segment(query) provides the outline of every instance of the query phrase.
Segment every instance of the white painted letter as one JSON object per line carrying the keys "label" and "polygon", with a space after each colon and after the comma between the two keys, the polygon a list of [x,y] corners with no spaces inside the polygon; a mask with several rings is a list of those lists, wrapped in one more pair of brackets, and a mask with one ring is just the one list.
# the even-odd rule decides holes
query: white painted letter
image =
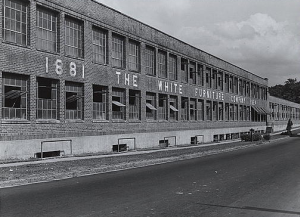
{"label": "white painted letter", "polygon": [[134,87],[138,87],[137,82],[137,75],[133,75],[133,85]]}
{"label": "white painted letter", "polygon": [[116,71],[116,72],[118,79],[118,84],[120,84],[120,76],[121,72]]}

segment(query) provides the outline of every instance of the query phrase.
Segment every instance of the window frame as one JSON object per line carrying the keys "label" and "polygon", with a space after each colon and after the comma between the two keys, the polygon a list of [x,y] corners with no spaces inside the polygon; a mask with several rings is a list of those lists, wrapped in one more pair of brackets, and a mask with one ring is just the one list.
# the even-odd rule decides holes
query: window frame
{"label": "window frame", "polygon": [[[26,47],[29,46],[29,24],[30,26],[29,17],[29,12],[30,14],[29,5],[29,1],[11,0],[3,0],[3,14],[2,25],[3,23],[2,31],[3,39],[5,42]],[[16,8],[18,7],[12,8],[12,7],[11,3],[18,4],[20,5],[21,9]],[[7,39],[6,33],[10,32],[10,37],[14,37],[14,40],[11,40]],[[10,20],[10,25],[13,21],[15,29],[14,30],[11,24],[8,28],[7,24]],[[15,10],[14,14],[15,14],[14,19],[12,19],[11,12]],[[17,12],[21,13],[20,14],[20,19],[17,19]],[[18,32],[17,28],[17,24],[20,23],[20,29]],[[8,18],[7,13],[9,9],[10,13],[10,15]],[[20,41],[18,42],[17,36],[20,35]],[[22,13],[24,12],[25,14],[25,20]],[[7,2],[11,2],[8,6]],[[23,11],[23,7],[25,8],[25,12]]]}
{"label": "window frame", "polygon": [[[65,16],[65,55],[77,58],[84,58],[84,22],[75,18],[69,16]],[[72,44],[71,39],[74,39]],[[77,40],[76,38],[77,35]]]}
{"label": "window frame", "polygon": [[140,43],[137,41],[136,41],[129,39],[128,48],[128,68],[130,71],[139,72],[140,72]]}
{"label": "window frame", "polygon": [[[65,119],[68,120],[83,120],[84,118],[84,85],[81,83],[73,82],[69,81],[65,81]],[[71,106],[75,106],[69,103],[74,103],[72,102],[76,102],[76,109],[68,108],[66,107]],[[68,97],[67,96],[67,95],[72,95]]]}
{"label": "window frame", "polygon": [[[108,87],[99,85],[93,85],[93,120],[97,120],[102,121],[108,120]],[[101,101],[96,101],[96,97],[94,96],[97,94],[101,94]]]}
{"label": "window frame", "polygon": [[124,37],[120,35],[112,33],[112,40],[111,45],[112,43],[111,51],[111,55],[112,67],[125,69],[126,58],[125,51],[126,53],[125,41],[125,37]]}
{"label": "window frame", "polygon": [[[92,49],[93,57],[93,63],[106,65],[108,61],[108,31],[103,29],[99,27],[93,26],[92,29],[92,41],[93,51]],[[99,51],[101,52],[96,52],[96,50]]]}
{"label": "window frame", "polygon": [[[58,15],[59,13],[53,10],[37,5],[36,16],[36,36],[37,40],[36,42],[36,46],[38,50],[56,53],[58,53],[59,49],[59,34],[58,36],[59,30],[59,17]],[[46,28],[45,26],[39,26],[40,23],[44,24],[46,24],[42,21],[45,20],[45,16],[46,18],[50,17],[51,28]],[[39,28],[41,32],[46,32],[47,37],[43,39],[44,33],[41,33],[42,37],[39,37]],[[51,32],[53,36],[54,34],[54,40],[49,40],[48,37],[50,35]],[[52,43],[53,49],[49,49],[49,43]],[[43,46],[46,42],[47,46],[45,49]],[[42,45],[40,48],[39,46],[39,40]],[[40,14],[45,14],[41,17],[39,17]],[[55,26],[53,28],[53,24],[54,22]],[[49,27],[49,23],[47,23],[48,27]],[[40,22],[41,18],[42,22]]]}
{"label": "window frame", "polygon": [[[59,118],[59,81],[55,79],[46,78],[42,77],[37,77],[36,84],[37,82],[36,94],[37,92],[36,101],[36,118],[39,120],[58,120]],[[40,89],[42,92],[43,88],[45,88],[50,89],[51,93],[49,94],[51,94],[50,98],[41,98],[39,97]],[[46,86],[42,86],[43,82],[45,82],[48,81],[50,85],[50,86],[44,85]],[[50,104],[50,109],[49,107]]]}

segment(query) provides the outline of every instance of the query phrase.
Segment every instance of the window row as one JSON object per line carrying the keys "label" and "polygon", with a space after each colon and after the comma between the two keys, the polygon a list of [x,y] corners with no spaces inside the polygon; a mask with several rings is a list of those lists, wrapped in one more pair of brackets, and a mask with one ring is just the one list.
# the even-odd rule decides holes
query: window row
{"label": "window row", "polygon": [[[143,56],[145,70],[147,75],[157,76],[160,78],[167,78],[170,80],[174,80],[196,85],[205,86],[209,88],[259,99],[267,100],[267,89],[258,85],[221,71],[214,69],[184,58],[179,58],[174,54],[169,54],[163,50],[156,50],[154,47],[146,46]],[[134,40],[129,39],[127,44],[126,38],[113,32],[111,40],[111,51],[108,51],[108,31],[93,25],[92,34],[92,45],[93,63],[107,64],[109,60],[109,53],[111,60],[111,66],[121,68],[128,68],[129,70],[139,72],[141,69],[141,52],[140,43]],[[5,41],[23,45],[28,45],[29,15],[29,2],[17,0],[4,0],[3,35]],[[36,20],[36,32],[37,40],[36,45],[39,50],[54,52],[59,52],[59,13],[37,5]],[[83,58],[84,50],[83,30],[84,22],[71,17],[65,16],[65,54],[70,56]]]}
{"label": "window row", "polygon": [[[111,120],[126,120],[126,110],[128,109],[128,120],[141,120],[141,111],[142,103],[144,103],[146,108],[146,120],[188,120],[201,121],[205,120],[214,121],[219,121],[223,120],[234,121],[241,120],[246,121],[250,121],[250,107],[248,106],[198,99],[185,97],[181,97],[179,102],[178,96],[146,92],[146,97],[144,102],[141,97],[141,91],[135,90],[129,90],[127,95],[125,89],[117,88],[113,87],[111,93],[106,86],[93,85],[93,120],[109,120],[109,110],[111,107]],[[2,115],[3,119],[28,119],[29,109],[29,77],[25,76],[8,73],[3,73],[3,102]],[[36,81],[36,119],[59,120],[59,110],[61,103],[59,95],[60,91],[59,81],[54,79],[38,77]],[[65,81],[64,96],[65,119],[83,119],[84,107],[84,91],[83,84],[79,83]],[[111,102],[108,98],[111,97]]]}
{"label": "window row", "polygon": [[299,108],[295,108],[293,107],[280,104],[271,102],[269,102],[269,108],[271,113],[270,118],[272,120],[285,120],[290,119],[288,118],[300,120],[300,110]]}

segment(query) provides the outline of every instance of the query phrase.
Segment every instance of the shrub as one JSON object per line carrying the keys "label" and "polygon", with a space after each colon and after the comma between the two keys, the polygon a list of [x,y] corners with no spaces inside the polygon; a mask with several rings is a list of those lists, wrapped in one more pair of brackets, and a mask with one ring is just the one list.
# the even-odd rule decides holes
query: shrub
{"label": "shrub", "polygon": [[264,134],[263,136],[264,140],[265,140],[269,141],[271,137],[271,135],[269,134]]}
{"label": "shrub", "polygon": [[262,139],[262,135],[259,133],[254,133],[253,136],[253,141],[260,141]]}
{"label": "shrub", "polygon": [[241,136],[241,140],[244,141],[251,141],[251,137],[250,134],[242,134]]}
{"label": "shrub", "polygon": [[[241,140],[244,141],[251,141],[251,135],[250,133],[248,134],[242,134],[241,136]],[[252,136],[253,141],[258,141],[262,139],[262,137],[260,133],[254,133]]]}

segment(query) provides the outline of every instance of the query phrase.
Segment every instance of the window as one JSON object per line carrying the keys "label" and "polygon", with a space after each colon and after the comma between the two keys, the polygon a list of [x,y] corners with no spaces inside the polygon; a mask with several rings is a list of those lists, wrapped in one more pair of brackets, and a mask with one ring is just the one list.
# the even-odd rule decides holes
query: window
{"label": "window", "polygon": [[28,99],[28,77],[20,75],[5,73],[3,73],[3,87],[2,91],[3,95],[3,100],[2,117],[5,119],[27,119]]}
{"label": "window", "polygon": [[129,119],[132,120],[140,120],[140,91],[130,90],[129,91]]}
{"label": "window", "polygon": [[156,110],[157,112],[156,105],[156,94],[154,93],[148,93],[147,91],[146,96],[146,119],[149,120],[156,120]]}
{"label": "window", "polygon": [[218,82],[217,81],[217,70],[213,69],[212,76],[212,87],[213,89],[217,89]]}
{"label": "window", "polygon": [[210,121],[212,120],[212,102],[210,101],[206,101],[206,119]]}
{"label": "window", "polygon": [[232,104],[230,104],[229,109],[229,120],[232,121],[234,120],[234,105]]}
{"label": "window", "polygon": [[189,105],[188,98],[186,97],[182,97],[181,100],[181,120],[188,120]]}
{"label": "window", "polygon": [[211,88],[212,86],[212,81],[211,76],[212,78],[211,73],[211,69],[210,68],[206,68],[206,86],[207,88]]}
{"label": "window", "polygon": [[244,106],[242,105],[238,106],[240,107],[239,110],[239,115],[240,113],[239,120],[243,121],[241,120],[244,120]]}
{"label": "window", "polygon": [[225,91],[228,92],[229,92],[229,75],[227,74],[225,74]]}
{"label": "window", "polygon": [[204,120],[204,101],[200,99],[198,99],[197,104],[197,120]]}
{"label": "window", "polygon": [[197,75],[196,68],[196,64],[192,62],[191,61],[189,65],[190,71],[190,76],[191,84],[196,84],[197,80],[196,79],[196,73]]}
{"label": "window", "polygon": [[3,36],[5,41],[14,43],[22,45],[27,45],[28,30],[28,2],[26,1],[14,0],[4,0],[3,21]]}
{"label": "window", "polygon": [[178,120],[178,103],[177,96],[170,96],[169,102],[170,116],[170,120],[174,120],[172,121]]}
{"label": "window", "polygon": [[238,78],[236,77],[234,77],[233,84],[233,93],[238,94]]}
{"label": "window", "polygon": [[213,109],[212,107],[213,111],[213,121],[217,121],[218,119],[218,102],[213,102]]}
{"label": "window", "polygon": [[219,111],[218,114],[218,120],[224,120],[223,112],[224,108],[224,106],[223,102],[219,102],[218,111]]}
{"label": "window", "polygon": [[163,94],[159,94],[159,98],[158,99],[159,103],[158,108],[158,119],[161,120],[167,120],[167,95]]}
{"label": "window", "polygon": [[58,83],[56,80],[44,78],[37,78],[37,114],[36,118],[39,119],[58,119],[58,107],[59,109],[58,102]]}
{"label": "window", "polygon": [[158,76],[161,78],[167,78],[166,60],[166,53],[162,51],[158,51]]}
{"label": "window", "polygon": [[65,87],[65,100],[66,98],[65,105],[65,118],[68,119],[83,119],[83,85],[79,83],[70,82],[66,82]]}
{"label": "window", "polygon": [[129,49],[128,64],[129,70],[135,71],[139,71],[140,63],[140,48],[139,43],[131,40],[129,40]]}
{"label": "window", "polygon": [[98,120],[107,120],[107,111],[108,93],[108,88],[106,87],[101,86],[93,85],[93,119]]}
{"label": "window", "polygon": [[70,55],[70,56],[83,58],[83,23],[80,21],[67,17],[66,16],[65,23],[65,49],[66,55]]}
{"label": "window", "polygon": [[235,120],[238,120],[239,116],[238,109],[238,105],[236,105],[234,106],[234,110],[235,118],[234,116]]}
{"label": "window", "polygon": [[229,104],[227,103],[225,103],[225,120],[228,121],[230,117],[230,113]]}
{"label": "window", "polygon": [[36,21],[37,23],[36,27],[37,33],[37,48],[43,50],[52,52],[56,52],[58,51],[57,46],[58,46],[57,41],[58,37],[57,36],[57,14],[48,9],[44,9],[39,7],[37,9],[36,17],[37,15]]}
{"label": "window", "polygon": [[112,119],[115,120],[125,120],[126,118],[126,109],[125,94],[125,90],[117,88],[113,88],[112,91]]}
{"label": "window", "polygon": [[181,81],[185,83],[189,82],[188,81],[188,61],[185,59],[181,58]]}
{"label": "window", "polygon": [[93,28],[92,34],[93,40],[93,62],[95,63],[106,64],[107,62],[107,31],[97,28]]}
{"label": "window", "polygon": [[175,55],[171,55],[170,53],[169,60],[169,79],[172,80],[177,80],[177,57]]}
{"label": "window", "polygon": [[151,47],[147,46],[146,45],[145,54],[145,63],[146,73],[147,75],[151,75],[155,76],[156,75],[155,70],[156,66],[155,68],[155,49]]}
{"label": "window", "polygon": [[197,68],[198,66],[197,73],[197,84],[201,86],[203,86],[203,65],[198,64]]}
{"label": "window", "polygon": [[233,76],[229,76],[229,93],[233,93]]}
{"label": "window", "polygon": [[124,43],[124,38],[120,36],[113,34],[112,37],[112,65],[113,67],[124,68],[125,66],[125,59],[124,52],[125,54]]}
{"label": "window", "polygon": [[196,101],[196,99],[190,99],[190,120],[196,120],[197,116]]}
{"label": "window", "polygon": [[223,91],[223,72],[218,72],[217,79],[217,89]]}

